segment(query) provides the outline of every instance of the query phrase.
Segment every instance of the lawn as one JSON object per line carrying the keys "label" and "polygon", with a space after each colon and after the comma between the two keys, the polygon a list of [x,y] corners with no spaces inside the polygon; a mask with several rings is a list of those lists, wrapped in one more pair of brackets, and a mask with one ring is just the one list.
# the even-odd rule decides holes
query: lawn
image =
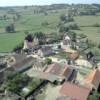
{"label": "lawn", "polygon": [[13,48],[24,40],[24,34],[20,33],[15,33],[11,34],[0,34],[0,51],[3,52],[7,52],[12,51]]}
{"label": "lawn", "polygon": [[76,30],[74,31],[78,34],[84,34],[89,38],[87,39],[91,40],[96,43],[100,43],[100,27],[80,27],[81,30]]}
{"label": "lawn", "polygon": [[[0,27],[0,52],[7,52],[12,51],[13,48],[17,45],[24,40],[25,35],[24,32],[27,31],[31,32],[32,33],[36,32],[41,31],[47,34],[50,33],[57,31],[55,29],[59,19],[59,16],[55,14],[50,14],[52,15],[44,16],[43,14],[39,14],[37,15],[22,15],[22,17],[19,21],[15,22],[15,25],[16,33],[5,33],[4,28],[5,26],[9,24],[9,20],[5,22],[4,20],[2,21],[0,21],[1,22]],[[44,21],[48,21],[49,25],[45,27],[40,24],[44,22]]]}
{"label": "lawn", "polygon": [[99,22],[100,18],[100,16],[78,16],[74,17],[74,18],[76,22],[76,24],[77,22],[79,26],[89,26],[93,25],[97,23],[100,24],[100,20]]}
{"label": "lawn", "polygon": [[80,26],[80,30],[76,31],[76,30],[74,31],[78,34],[85,34],[88,38],[94,42],[99,43],[100,41],[100,27],[93,27],[93,25],[98,24],[100,24],[100,20],[99,22],[100,18],[100,16],[77,16],[74,18],[76,23]]}

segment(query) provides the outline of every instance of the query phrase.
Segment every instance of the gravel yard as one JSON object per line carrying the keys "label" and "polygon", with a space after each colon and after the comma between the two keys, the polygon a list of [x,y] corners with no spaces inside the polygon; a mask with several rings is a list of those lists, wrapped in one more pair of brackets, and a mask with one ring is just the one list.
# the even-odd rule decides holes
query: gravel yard
{"label": "gravel yard", "polygon": [[50,84],[49,84],[45,87],[45,91],[44,89],[43,92],[38,95],[37,94],[36,100],[56,100],[59,95],[60,97],[59,91],[61,86],[54,86]]}

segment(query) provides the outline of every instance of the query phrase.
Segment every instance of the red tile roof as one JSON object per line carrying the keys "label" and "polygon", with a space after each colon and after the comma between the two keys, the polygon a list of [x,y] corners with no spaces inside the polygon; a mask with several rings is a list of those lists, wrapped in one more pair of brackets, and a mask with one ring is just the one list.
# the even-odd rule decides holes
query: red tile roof
{"label": "red tile roof", "polygon": [[84,80],[86,84],[92,86],[91,88],[93,88],[93,85],[95,89],[96,88],[97,89],[100,83],[100,71],[98,69],[94,69],[85,79],[86,80]]}
{"label": "red tile roof", "polygon": [[73,70],[67,65],[60,65],[59,63],[56,63],[49,65],[46,71],[44,72],[48,73],[61,76],[69,76],[72,72]]}
{"label": "red tile roof", "polygon": [[91,89],[88,89],[74,84],[73,83],[65,82],[62,86],[60,91],[61,95],[67,96],[72,98],[74,100],[87,100],[88,96],[89,96]]}
{"label": "red tile roof", "polygon": [[67,65],[63,66],[65,67],[61,73],[62,76],[70,76],[72,73],[73,69],[69,68],[71,67]]}
{"label": "red tile roof", "polygon": [[46,71],[45,72],[54,74],[59,75],[60,74],[62,70],[62,66],[61,65],[57,63],[52,63],[54,64],[49,65]]}

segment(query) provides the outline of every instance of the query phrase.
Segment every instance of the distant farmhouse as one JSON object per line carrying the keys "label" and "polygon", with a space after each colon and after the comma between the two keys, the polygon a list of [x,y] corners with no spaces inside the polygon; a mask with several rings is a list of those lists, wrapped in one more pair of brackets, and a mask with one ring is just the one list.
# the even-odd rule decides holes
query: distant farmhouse
{"label": "distant farmhouse", "polygon": [[64,35],[63,40],[61,43],[61,47],[64,49],[70,47],[71,47],[72,40],[71,39],[68,35]]}
{"label": "distant farmhouse", "polygon": [[54,55],[55,53],[51,46],[43,46],[38,50],[38,54],[40,57],[51,56],[49,55]]}
{"label": "distant farmhouse", "polygon": [[24,45],[23,50],[28,50],[33,51],[38,48],[39,44],[39,42],[38,38],[35,37],[31,40],[33,41],[29,41],[26,37],[24,41]]}

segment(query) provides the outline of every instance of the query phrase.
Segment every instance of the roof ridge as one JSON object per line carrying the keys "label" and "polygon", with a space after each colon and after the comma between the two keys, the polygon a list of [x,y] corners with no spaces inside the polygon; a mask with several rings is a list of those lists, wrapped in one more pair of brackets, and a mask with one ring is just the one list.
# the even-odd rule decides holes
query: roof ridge
{"label": "roof ridge", "polygon": [[96,77],[97,73],[100,72],[98,69],[95,69],[91,72],[90,73],[85,79],[86,82],[89,83],[87,82],[92,83],[93,82],[95,77]]}

